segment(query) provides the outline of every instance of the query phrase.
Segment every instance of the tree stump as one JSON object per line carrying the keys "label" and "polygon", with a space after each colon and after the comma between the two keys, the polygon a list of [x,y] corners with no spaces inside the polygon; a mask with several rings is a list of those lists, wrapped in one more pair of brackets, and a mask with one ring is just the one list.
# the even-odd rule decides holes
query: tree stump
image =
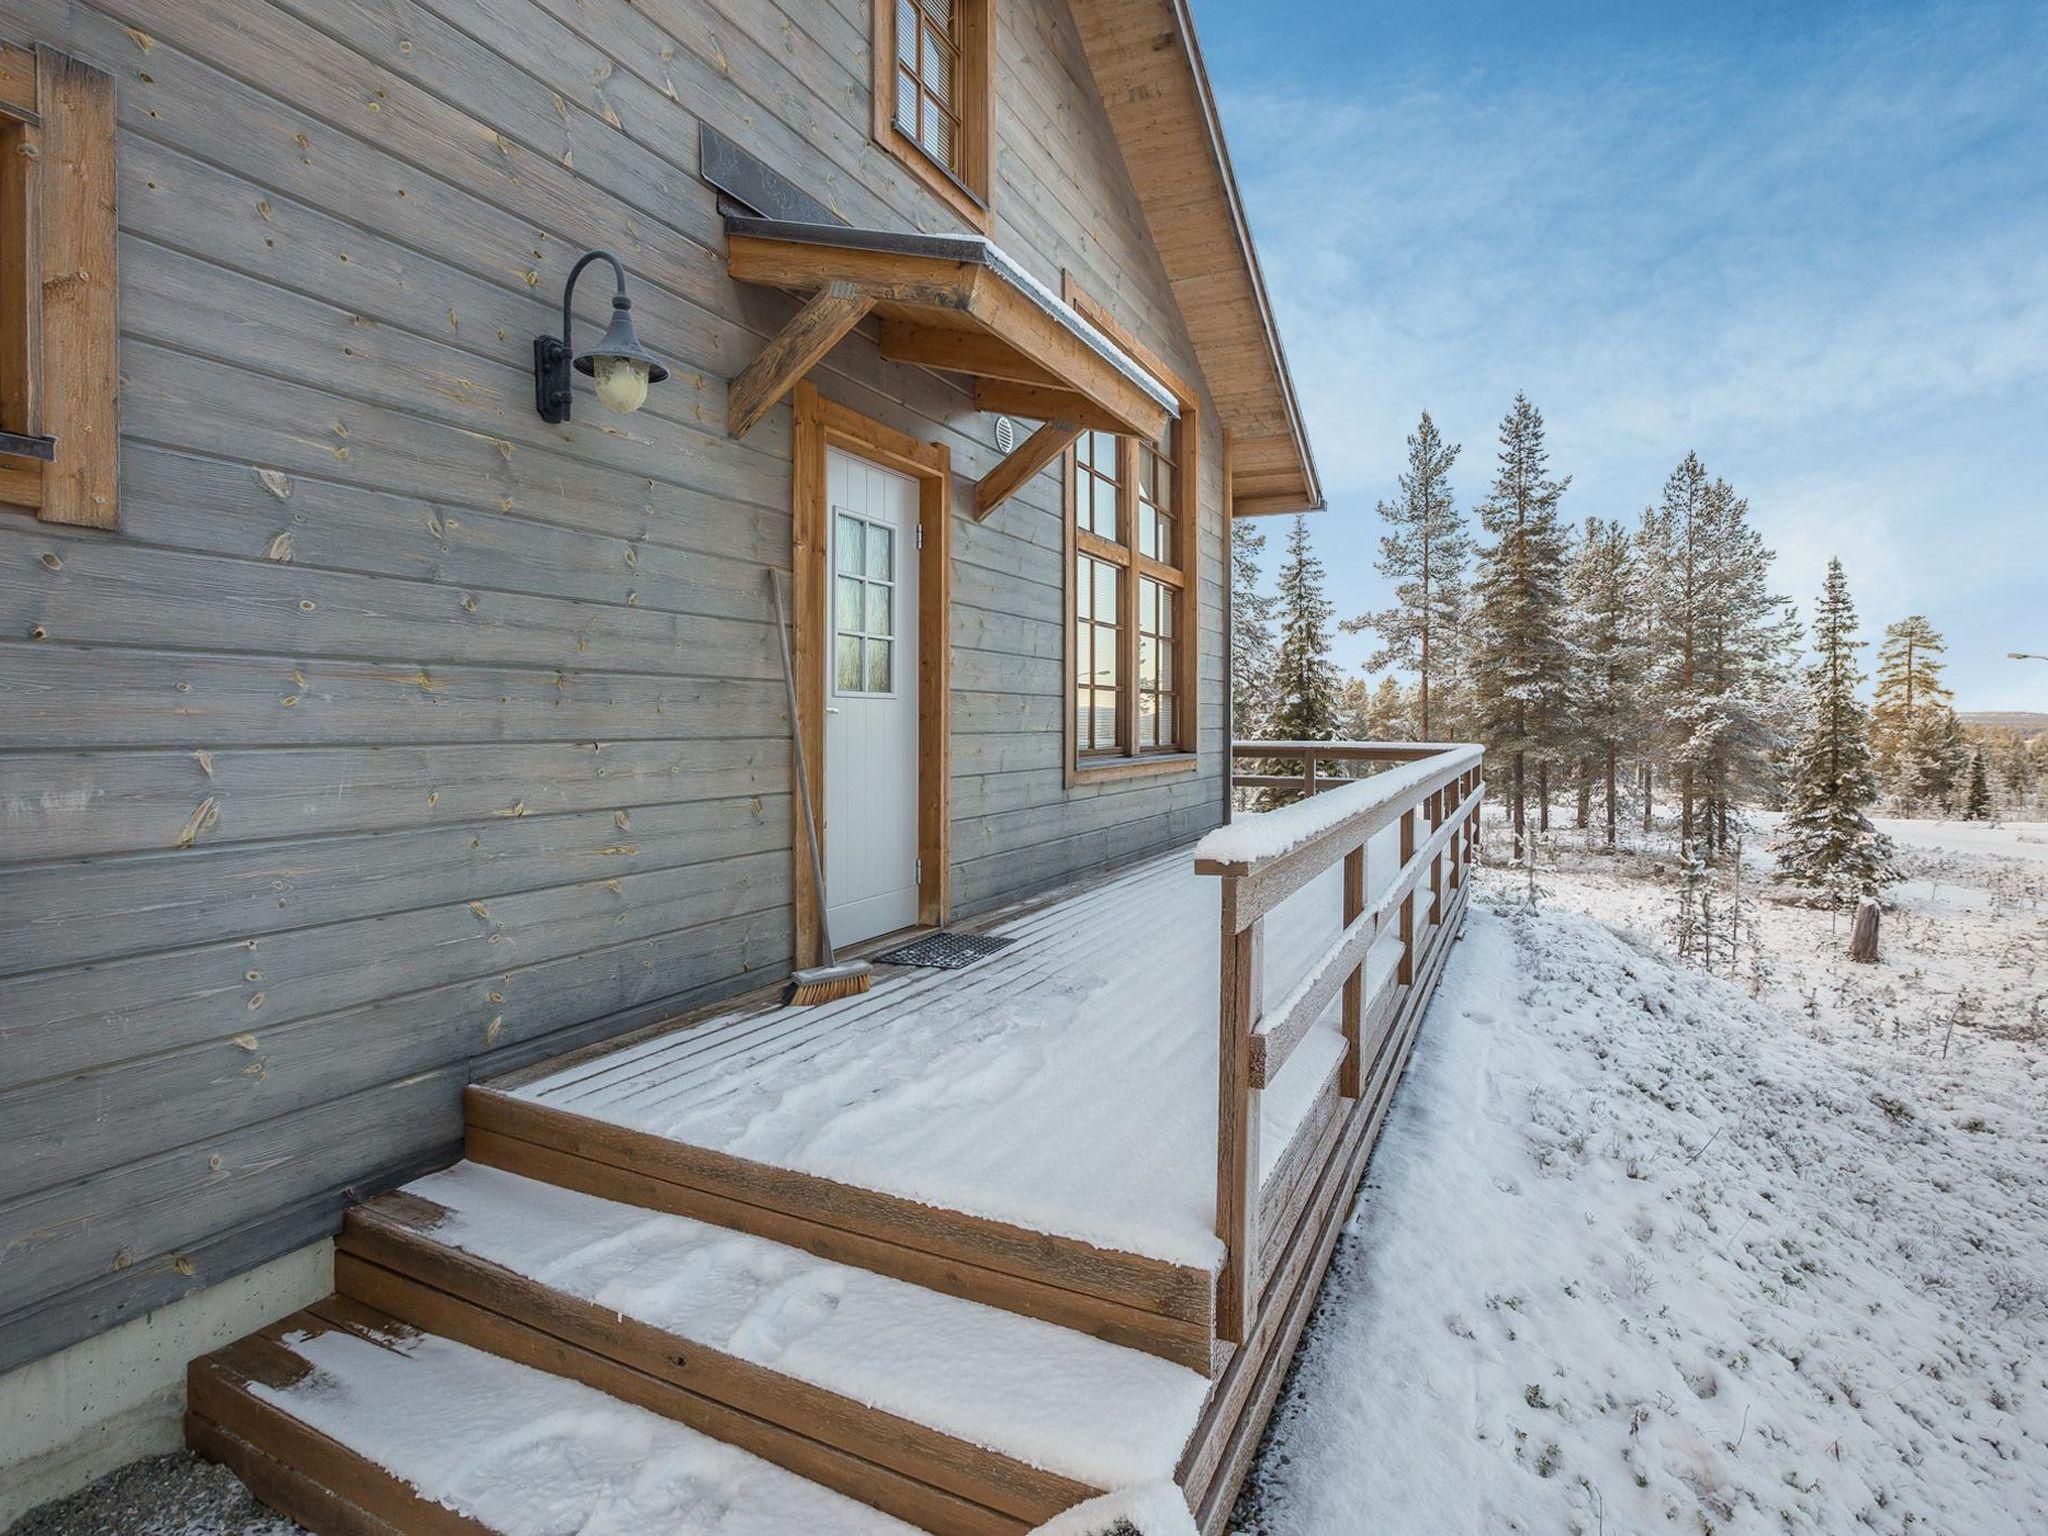
{"label": "tree stump", "polygon": [[1864,896],[1859,902],[1853,925],[1849,951],[1852,961],[1864,963],[1877,963],[1881,906],[1874,897]]}

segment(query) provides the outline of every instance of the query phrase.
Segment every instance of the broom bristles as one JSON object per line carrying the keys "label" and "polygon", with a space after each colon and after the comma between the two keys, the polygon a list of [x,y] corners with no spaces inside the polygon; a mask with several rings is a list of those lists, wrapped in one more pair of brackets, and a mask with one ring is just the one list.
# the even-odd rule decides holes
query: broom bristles
{"label": "broom bristles", "polygon": [[872,987],[873,972],[864,967],[852,973],[808,980],[793,977],[785,996],[785,1006],[808,1006],[868,992]]}

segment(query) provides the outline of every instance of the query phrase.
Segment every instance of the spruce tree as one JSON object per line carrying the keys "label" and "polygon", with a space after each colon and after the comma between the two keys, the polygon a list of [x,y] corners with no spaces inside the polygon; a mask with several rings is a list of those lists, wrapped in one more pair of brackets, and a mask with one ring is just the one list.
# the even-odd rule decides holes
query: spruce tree
{"label": "spruce tree", "polygon": [[1769,591],[1769,572],[1775,558],[1748,519],[1748,503],[1717,477],[1708,487],[1702,506],[1707,599],[1698,617],[1686,760],[1695,764],[1703,824],[1698,830],[1704,844],[1717,853],[1726,851],[1737,806],[1761,797],[1773,776],[1774,760],[1793,724],[1776,713],[1797,624],[1785,599]]}
{"label": "spruce tree", "polygon": [[1947,706],[1952,694],[1941,682],[1945,642],[1925,616],[1916,614],[1887,626],[1879,654],[1872,718],[1872,739],[1881,785],[1900,802],[1913,805],[1923,799],[1927,766],[1919,749],[1931,744],[1931,736],[1915,741],[1925,713]]}
{"label": "spruce tree", "polygon": [[1992,820],[1993,806],[1985,752],[1983,746],[1978,746],[1972,753],[1963,813],[1964,820],[1987,821]]}
{"label": "spruce tree", "polygon": [[1288,557],[1279,574],[1277,600],[1280,630],[1275,681],[1276,697],[1272,727],[1276,740],[1334,740],[1338,719],[1339,680],[1329,655],[1332,607],[1324,592],[1324,567],[1313,551],[1306,516],[1295,515],[1287,543]]}
{"label": "spruce tree", "polygon": [[1377,513],[1389,531],[1382,536],[1377,570],[1396,582],[1394,607],[1343,621],[1347,634],[1370,628],[1377,632],[1381,645],[1367,664],[1373,669],[1397,666],[1416,673],[1418,740],[1436,740],[1450,718],[1446,684],[1455,673],[1456,652],[1465,609],[1465,571],[1471,540],[1454,502],[1448,475],[1461,446],[1444,442],[1426,409],[1415,433],[1407,437],[1408,466],[1399,479],[1400,499],[1378,502]]}
{"label": "spruce tree", "polygon": [[1898,878],[1890,839],[1874,827],[1865,812],[1877,797],[1867,711],[1855,692],[1864,678],[1854,654],[1864,646],[1856,637],[1856,616],[1840,560],[1831,562],[1812,626],[1815,660],[1807,671],[1808,718],[1794,753],[1787,809],[1774,844],[1778,878],[1808,885],[1837,906],[1873,894]]}
{"label": "spruce tree", "polygon": [[1473,716],[1478,735],[1501,766],[1519,857],[1531,764],[1541,770],[1565,740],[1571,665],[1564,586],[1568,538],[1557,511],[1569,481],[1550,478],[1542,417],[1526,396],[1519,393],[1501,426],[1496,478],[1478,516],[1492,540],[1479,554],[1470,642]]}
{"label": "spruce tree", "polygon": [[1231,565],[1230,651],[1232,730],[1234,739],[1256,739],[1270,728],[1277,660],[1274,632],[1275,595],[1262,590],[1258,557],[1267,543],[1264,534],[1238,519],[1229,530]]}
{"label": "spruce tree", "polygon": [[1621,754],[1637,734],[1643,651],[1635,610],[1638,597],[1634,541],[1622,522],[1588,518],[1567,577],[1571,606],[1571,708],[1578,753],[1604,787],[1605,846],[1611,851],[1616,847],[1620,797],[1618,780]]}

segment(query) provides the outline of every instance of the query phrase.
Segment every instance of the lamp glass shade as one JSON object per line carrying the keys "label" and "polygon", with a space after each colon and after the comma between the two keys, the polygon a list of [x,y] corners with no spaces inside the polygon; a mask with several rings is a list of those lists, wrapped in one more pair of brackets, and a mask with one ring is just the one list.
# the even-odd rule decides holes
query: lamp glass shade
{"label": "lamp glass shade", "polygon": [[623,296],[615,297],[613,318],[603,338],[589,351],[575,358],[573,368],[593,378],[601,403],[620,412],[633,412],[644,402],[648,385],[669,378],[669,370],[641,346],[632,322],[629,302]]}
{"label": "lamp glass shade", "polygon": [[601,404],[614,411],[629,414],[636,411],[644,404],[649,388],[651,369],[649,361],[643,358],[598,355],[594,357],[592,372],[596,395]]}

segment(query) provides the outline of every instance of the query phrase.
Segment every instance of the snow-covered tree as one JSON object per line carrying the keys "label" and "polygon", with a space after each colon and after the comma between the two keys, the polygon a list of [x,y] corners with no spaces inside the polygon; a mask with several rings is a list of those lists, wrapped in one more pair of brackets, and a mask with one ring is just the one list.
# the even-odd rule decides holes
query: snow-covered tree
{"label": "snow-covered tree", "polygon": [[1643,652],[1635,610],[1638,597],[1633,540],[1623,523],[1587,519],[1566,579],[1571,603],[1571,717],[1586,784],[1597,777],[1604,786],[1605,843],[1610,852],[1616,845],[1619,811],[1619,767],[1621,756],[1638,732]]}
{"label": "snow-covered tree", "polygon": [[1496,477],[1478,516],[1491,541],[1479,552],[1470,635],[1470,671],[1474,727],[1501,769],[1519,857],[1531,766],[1536,770],[1541,818],[1547,821],[1547,764],[1565,742],[1571,666],[1564,584],[1568,537],[1557,510],[1569,481],[1550,478],[1542,417],[1526,396],[1519,393],[1501,425]]}
{"label": "snow-covered tree", "polygon": [[1389,531],[1382,536],[1377,570],[1396,582],[1393,607],[1343,621],[1347,634],[1370,628],[1377,633],[1381,645],[1367,664],[1374,669],[1397,665],[1418,675],[1416,713],[1419,740],[1442,737],[1454,711],[1448,709],[1465,611],[1465,570],[1471,539],[1454,501],[1448,475],[1461,446],[1445,443],[1426,409],[1415,433],[1407,437],[1408,466],[1399,478],[1400,498],[1377,503],[1378,515]]}
{"label": "snow-covered tree", "polygon": [[1231,556],[1230,639],[1232,727],[1234,739],[1255,739],[1268,728],[1274,702],[1277,653],[1274,632],[1275,596],[1262,588],[1259,558],[1267,539],[1246,520],[1236,520],[1229,531]]}
{"label": "snow-covered tree", "polygon": [[1372,694],[1367,719],[1368,739],[1378,741],[1409,741],[1417,739],[1414,693],[1403,688],[1396,677],[1390,674],[1382,678]]}
{"label": "snow-covered tree", "polygon": [[1748,503],[1718,477],[1709,487],[1706,500],[1709,601],[1701,614],[1695,665],[1690,753],[1700,770],[1697,787],[1706,824],[1699,830],[1709,848],[1725,853],[1736,808],[1761,796],[1772,775],[1774,756],[1794,725],[1774,712],[1798,627],[1785,598],[1770,591],[1770,570],[1775,557],[1748,518]]}
{"label": "snow-covered tree", "polygon": [[1926,712],[1937,712],[1949,704],[1952,694],[1941,682],[1945,642],[1926,617],[1917,613],[1887,626],[1879,654],[1872,717],[1872,740],[1880,782],[1893,797],[1906,805],[1918,804],[1924,797],[1927,764],[1921,751],[1933,739],[1924,735],[1915,740]]}
{"label": "snow-covered tree", "polygon": [[1277,615],[1280,629],[1275,674],[1276,699],[1271,727],[1277,740],[1334,740],[1338,719],[1339,680],[1330,656],[1332,606],[1324,592],[1324,567],[1313,551],[1306,516],[1296,515],[1289,531],[1286,560],[1278,576]]}
{"label": "snow-covered tree", "polygon": [[1775,718],[1787,649],[1797,631],[1786,601],[1768,590],[1772,555],[1748,520],[1747,503],[1723,480],[1711,479],[1696,453],[1688,453],[1666,482],[1660,506],[1646,513],[1637,546],[1644,573],[1649,659],[1645,704],[1654,712],[1654,735],[1677,782],[1683,844],[1700,837],[1710,849],[1727,846],[1731,808],[1763,790],[1787,724]]}
{"label": "snow-covered tree", "polygon": [[1963,819],[1975,821],[1990,821],[1993,814],[1993,803],[1984,748],[1980,744],[1972,753],[1963,809]]}
{"label": "snow-covered tree", "polygon": [[1864,678],[1855,656],[1864,643],[1856,638],[1857,620],[1840,559],[1831,562],[1812,626],[1815,660],[1807,671],[1808,719],[1794,752],[1787,808],[1774,845],[1778,878],[1809,885],[1838,905],[1874,894],[1898,877],[1891,840],[1873,826],[1866,812],[1877,796],[1867,713],[1856,691]]}

